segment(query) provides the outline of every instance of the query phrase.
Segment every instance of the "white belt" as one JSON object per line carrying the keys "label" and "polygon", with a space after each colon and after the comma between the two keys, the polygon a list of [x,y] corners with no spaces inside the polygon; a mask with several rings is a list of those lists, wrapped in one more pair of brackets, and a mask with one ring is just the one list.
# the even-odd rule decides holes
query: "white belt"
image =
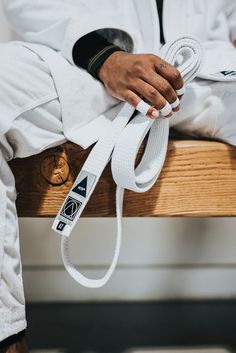
{"label": "white belt", "polygon": [[[62,236],[61,243],[61,248],[62,256],[65,267],[68,272],[77,282],[86,287],[93,288],[99,288],[106,284],[115,269],[118,259],[121,245],[122,231],[122,212],[124,189],[127,189],[138,192],[144,192],[150,189],[157,179],[162,169],[165,159],[167,150],[169,133],[169,120],[161,117],[155,120],[148,118],[140,113],[130,121],[130,119],[135,109],[125,102],[120,112],[114,120],[106,134],[97,143],[89,155],[54,221],[52,229]],[[115,250],[112,262],[105,276],[100,279],[91,279],[84,276],[78,271],[70,260],[69,251],[69,237],[82,212],[95,188],[103,171],[111,158],[112,175],[117,185],[116,198],[117,232],[117,237]],[[186,36],[162,47],[158,55],[173,65],[177,66],[186,84],[196,76],[200,69],[202,64],[202,47],[197,38],[190,36]],[[145,151],[139,164],[135,170],[135,160],[140,146],[143,140],[149,131],[150,131]]]}

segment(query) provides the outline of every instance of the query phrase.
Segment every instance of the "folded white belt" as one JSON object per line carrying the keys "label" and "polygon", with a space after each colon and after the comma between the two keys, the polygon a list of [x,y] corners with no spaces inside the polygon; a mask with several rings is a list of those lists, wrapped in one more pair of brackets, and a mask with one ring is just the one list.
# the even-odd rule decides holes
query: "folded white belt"
{"label": "folded white belt", "polygon": [[[135,109],[127,103],[124,103],[120,112],[114,120],[106,133],[97,143],[89,155],[53,223],[52,229],[62,236],[61,243],[61,248],[62,256],[65,267],[68,272],[77,282],[86,287],[93,288],[101,287],[106,284],[115,269],[118,259],[121,245],[122,233],[122,212],[124,189],[128,189],[137,192],[144,192],[150,189],[156,181],[162,169],[165,159],[167,150],[169,133],[169,119],[163,118],[161,114],[157,120],[150,119],[140,113],[131,119]],[[103,171],[111,158],[112,175],[117,185],[116,198],[117,232],[117,237],[114,255],[112,262],[105,276],[99,279],[91,279],[86,277],[76,269],[70,258],[69,251],[69,237],[82,212],[95,188]],[[197,38],[190,36],[186,36],[162,47],[158,55],[170,63],[178,68],[186,84],[192,80],[199,72],[203,61],[203,53],[202,46]],[[146,148],[139,165],[135,168],[135,160],[141,144],[148,132],[149,132]]]}

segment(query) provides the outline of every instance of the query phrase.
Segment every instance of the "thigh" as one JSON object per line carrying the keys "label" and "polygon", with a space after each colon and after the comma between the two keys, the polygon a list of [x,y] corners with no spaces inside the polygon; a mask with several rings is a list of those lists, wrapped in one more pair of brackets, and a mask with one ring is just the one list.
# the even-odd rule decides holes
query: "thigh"
{"label": "thigh", "polygon": [[11,42],[4,44],[0,44],[0,135],[3,135],[9,128],[15,119],[26,112],[40,105],[57,98],[58,96],[49,68],[46,62],[41,59],[36,53],[16,42]]}
{"label": "thigh", "polygon": [[66,142],[66,139],[63,132],[63,128],[60,103],[58,99],[55,99],[24,113],[15,119],[8,130],[3,136],[0,142],[0,147],[5,158],[8,161],[14,158],[22,158],[37,154],[48,148],[56,146]]}
{"label": "thigh", "polygon": [[236,105],[236,82],[217,82],[197,79],[188,85],[185,95],[181,103],[181,110],[171,119],[170,124],[173,127],[184,133],[196,136],[202,136],[221,140],[231,144],[236,145],[236,121],[234,112]]}

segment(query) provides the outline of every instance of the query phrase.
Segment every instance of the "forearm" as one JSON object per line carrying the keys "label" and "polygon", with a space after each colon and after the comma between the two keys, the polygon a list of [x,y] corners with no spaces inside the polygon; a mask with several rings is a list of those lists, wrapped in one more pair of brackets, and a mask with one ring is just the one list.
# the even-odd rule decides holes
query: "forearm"
{"label": "forearm", "polygon": [[75,5],[73,1],[49,0],[40,0],[36,2],[31,0],[3,0],[3,3],[6,15],[11,26],[16,33],[25,40],[29,42],[42,44],[60,52],[73,64],[72,54],[72,50],[75,43],[82,36],[91,31],[90,26],[92,26],[91,21],[89,18],[90,15],[83,6],[83,2],[79,1]]}

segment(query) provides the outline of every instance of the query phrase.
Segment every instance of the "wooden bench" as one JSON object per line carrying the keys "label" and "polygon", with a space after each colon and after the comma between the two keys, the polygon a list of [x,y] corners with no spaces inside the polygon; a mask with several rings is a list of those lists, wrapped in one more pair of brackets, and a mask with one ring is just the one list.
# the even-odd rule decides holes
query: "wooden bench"
{"label": "wooden bench", "polygon": [[[156,184],[148,193],[138,194],[128,191],[125,193],[124,216],[236,216],[236,149],[223,143],[213,141],[197,140],[170,140],[167,159],[160,177]],[[83,163],[87,157],[89,151],[85,150],[69,142],[58,147],[50,149],[38,155],[21,160],[16,158],[10,164],[16,177],[16,185],[18,193],[17,204],[19,217],[51,217],[55,216],[74,181]],[[90,216],[109,217],[115,215],[115,186],[111,176],[110,167],[107,167],[82,216]]]}

